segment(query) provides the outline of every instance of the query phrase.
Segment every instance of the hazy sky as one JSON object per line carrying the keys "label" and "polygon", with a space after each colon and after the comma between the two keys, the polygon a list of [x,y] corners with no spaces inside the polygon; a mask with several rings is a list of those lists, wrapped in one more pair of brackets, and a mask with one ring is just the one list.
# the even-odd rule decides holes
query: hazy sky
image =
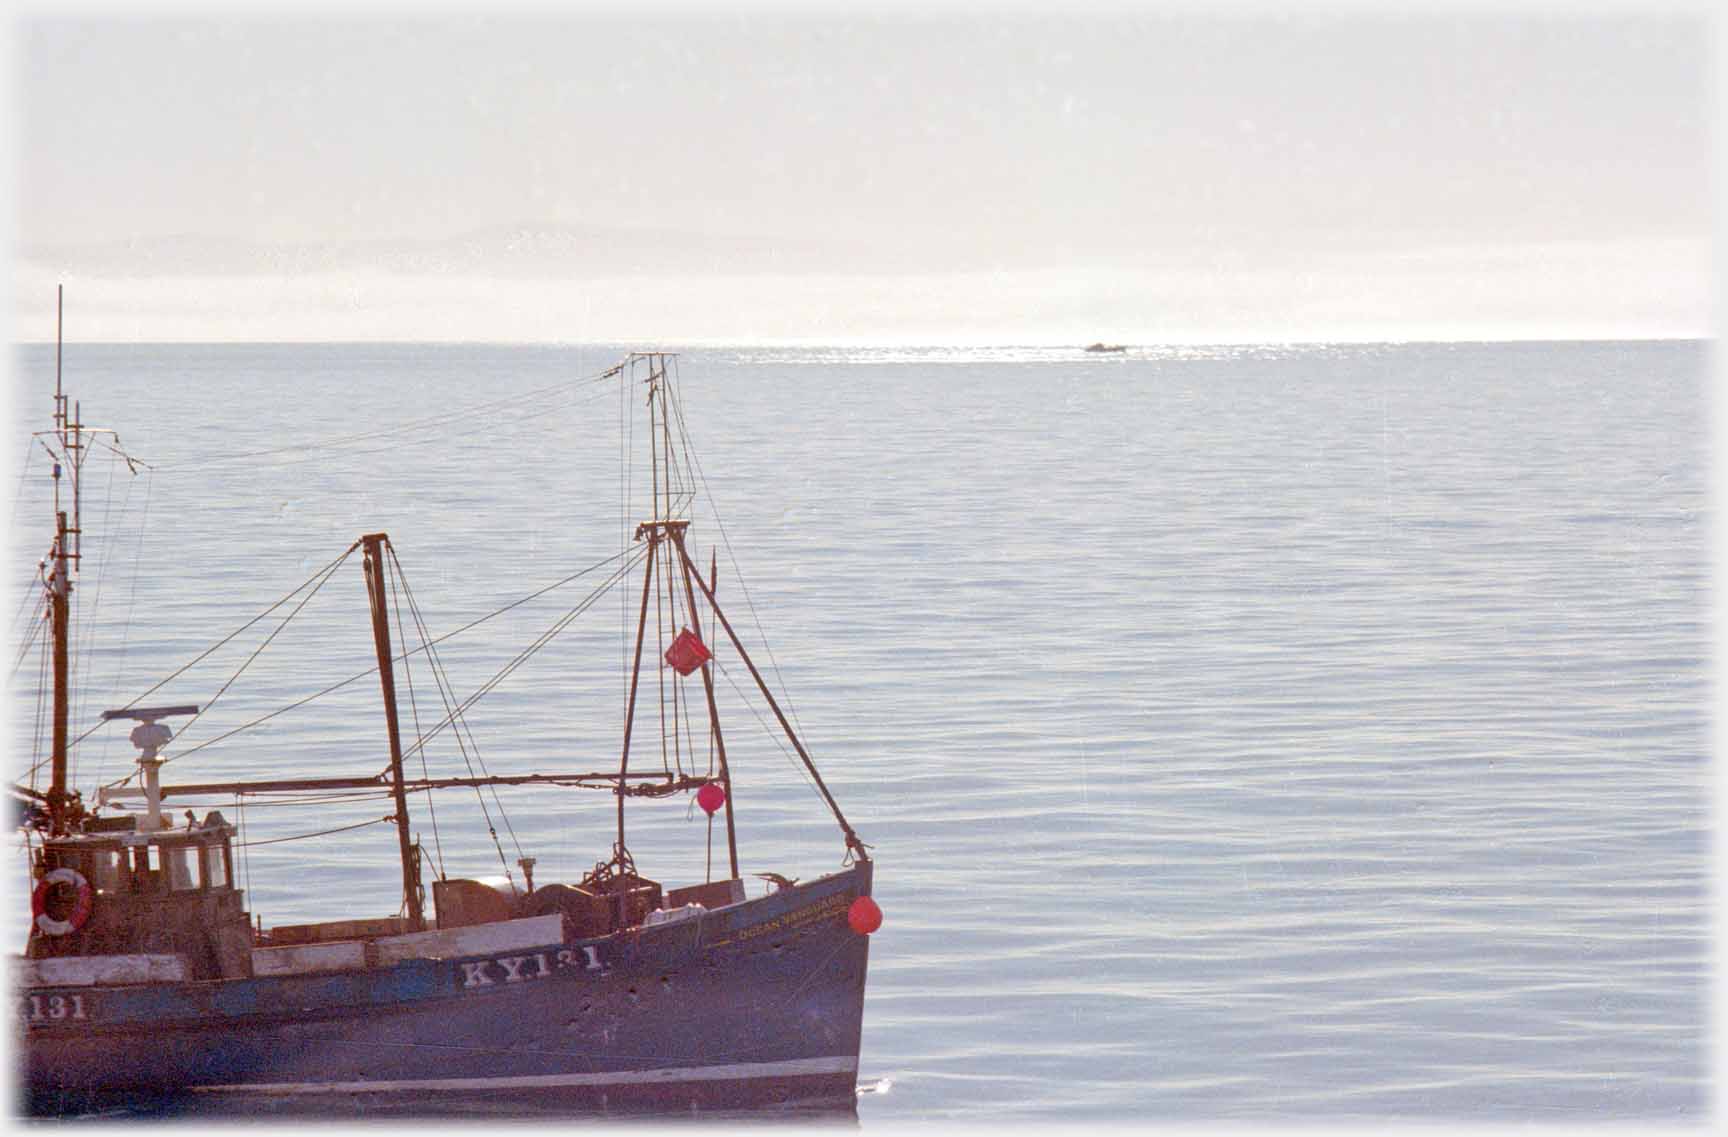
{"label": "hazy sky", "polygon": [[1033,342],[1700,335],[1710,328],[1708,32],[1701,15],[1563,14],[1551,7],[1509,16],[1467,13],[1204,16],[1197,8],[1060,16],[1044,13],[867,16],[859,11],[500,17],[242,19],[25,15],[14,26],[15,339],[51,337],[53,283],[68,284],[70,337],[84,339],[860,340]]}

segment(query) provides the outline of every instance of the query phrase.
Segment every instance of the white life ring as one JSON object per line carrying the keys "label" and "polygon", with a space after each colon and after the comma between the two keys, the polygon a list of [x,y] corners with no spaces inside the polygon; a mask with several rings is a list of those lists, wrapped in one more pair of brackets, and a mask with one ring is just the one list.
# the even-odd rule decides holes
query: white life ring
{"label": "white life ring", "polygon": [[[87,921],[93,909],[94,892],[86,878],[74,869],[62,867],[46,873],[32,894],[32,913],[36,927],[45,935],[62,936],[81,929]],[[50,889],[59,884],[71,885],[76,891],[76,899],[66,919],[55,919],[47,913],[47,899]]]}

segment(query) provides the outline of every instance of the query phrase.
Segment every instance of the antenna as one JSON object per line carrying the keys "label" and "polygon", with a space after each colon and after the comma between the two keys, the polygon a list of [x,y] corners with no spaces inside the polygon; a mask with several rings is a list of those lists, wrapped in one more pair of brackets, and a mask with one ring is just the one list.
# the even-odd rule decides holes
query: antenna
{"label": "antenna", "polygon": [[55,403],[55,422],[57,427],[62,426],[64,421],[64,397],[62,391],[63,302],[64,285],[60,283],[57,287],[56,341],[56,380]]}

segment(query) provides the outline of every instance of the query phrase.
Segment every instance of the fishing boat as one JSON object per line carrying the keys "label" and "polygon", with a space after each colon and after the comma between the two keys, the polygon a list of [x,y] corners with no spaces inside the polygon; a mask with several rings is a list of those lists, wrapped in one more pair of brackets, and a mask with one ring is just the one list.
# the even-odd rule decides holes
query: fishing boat
{"label": "fishing boat", "polygon": [[[436,638],[414,645],[397,619],[406,581],[387,533],[361,533],[338,562],[364,574],[380,701],[378,718],[356,728],[377,760],[342,776],[295,768],[292,754],[269,759],[281,776],[237,781],[183,781],[161,768],[176,761],[174,724],[197,718],[201,703],[135,699],[100,716],[137,746],[136,771],[88,796],[69,782],[71,601],[82,563],[82,462],[98,444],[120,452],[115,434],[89,426],[63,388],[58,347],[52,429],[35,436],[54,456],[54,538],[39,575],[53,687],[47,786],[16,780],[30,873],[31,927],[15,972],[21,1021],[18,1073],[21,1109],[36,1116],[136,1111],[174,1115],[421,1116],[854,1108],[869,940],[882,919],[871,895],[873,863],[716,596],[716,571],[700,572],[676,486],[684,442],[668,353],[634,353],[600,378],[638,385],[648,417],[653,503],[608,575],[634,608],[623,731],[613,767],[456,777],[411,777],[403,761],[439,732],[460,734],[463,709],[490,689],[485,684],[433,727],[412,738],[397,710],[397,672],[411,660],[436,662]],[[318,921],[274,924],[250,907],[235,864],[243,826],[214,805],[341,791],[388,800],[402,875],[397,912],[346,911],[334,896]],[[616,835],[593,869],[570,881],[535,880],[535,858],[522,856],[503,877],[429,876],[409,805],[441,791],[504,786],[595,789],[616,796]],[[837,869],[802,882],[775,872],[742,877],[715,667],[721,649],[742,667],[838,826]],[[628,802],[688,797],[708,815],[710,868],[706,879],[661,882],[625,840]],[[678,690],[672,725],[708,751],[709,764],[632,761],[632,742],[648,733],[644,676]],[[647,617],[662,605],[676,616],[662,635]],[[723,824],[726,857],[714,869],[714,825]]]}
{"label": "fishing boat", "polygon": [[1125,345],[1107,344],[1101,341],[1086,346],[1083,350],[1088,353],[1103,354],[1125,353],[1127,349]]}

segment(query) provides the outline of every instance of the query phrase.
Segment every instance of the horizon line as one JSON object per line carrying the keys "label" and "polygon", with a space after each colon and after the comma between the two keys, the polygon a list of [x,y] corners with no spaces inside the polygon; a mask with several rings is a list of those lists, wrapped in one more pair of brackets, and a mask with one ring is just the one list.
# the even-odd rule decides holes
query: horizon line
{"label": "horizon line", "polygon": [[[443,339],[389,338],[367,339],[183,340],[84,339],[59,341],[63,346],[142,347],[173,346],[488,346],[492,347],[533,346],[628,346],[652,342],[704,348],[887,348],[965,350],[1087,348],[1088,344],[1065,340],[1020,341],[861,339],[716,338],[644,340],[623,336],[615,339]],[[1309,346],[1403,346],[1523,343],[1701,343],[1715,340],[1714,331],[1687,334],[1583,335],[1528,334],[1492,337],[1475,336],[1449,337],[1418,336],[1395,338],[1367,337],[1228,339],[1169,339],[1141,342],[1095,340],[1132,351],[1198,347]],[[56,346],[56,340],[12,340],[14,348]]]}

